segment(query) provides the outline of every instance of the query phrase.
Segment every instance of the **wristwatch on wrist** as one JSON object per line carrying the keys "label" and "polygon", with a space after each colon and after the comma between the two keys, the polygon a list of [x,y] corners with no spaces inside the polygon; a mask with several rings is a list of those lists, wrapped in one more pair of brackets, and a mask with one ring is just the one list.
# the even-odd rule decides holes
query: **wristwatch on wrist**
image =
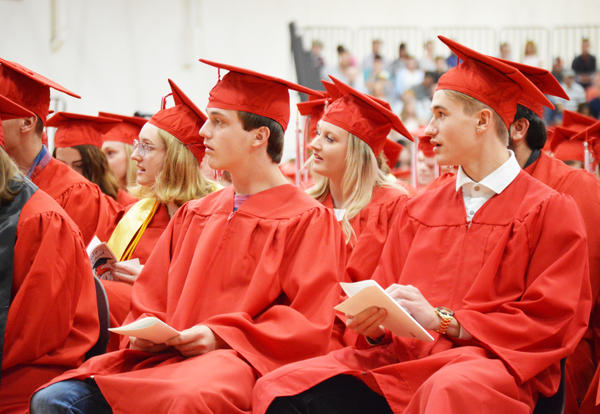
{"label": "wristwatch on wrist", "polygon": [[446,307],[441,306],[435,308],[435,312],[441,320],[439,327],[435,331],[442,335],[446,334],[450,324],[454,318],[454,311]]}

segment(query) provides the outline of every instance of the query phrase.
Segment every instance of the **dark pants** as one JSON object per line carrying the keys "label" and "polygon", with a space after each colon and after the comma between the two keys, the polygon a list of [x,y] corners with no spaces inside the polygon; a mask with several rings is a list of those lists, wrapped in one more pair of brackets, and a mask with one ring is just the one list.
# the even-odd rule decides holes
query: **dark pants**
{"label": "dark pants", "polygon": [[372,390],[357,378],[347,375],[337,375],[295,396],[276,398],[267,410],[267,414],[281,414],[285,413],[298,414],[332,414],[341,413],[347,414],[358,413],[393,413],[384,398]]}
{"label": "dark pants", "polygon": [[73,379],[55,383],[39,391],[32,397],[30,410],[32,414],[83,414],[87,413],[102,414],[111,414],[112,410],[102,395],[98,387],[93,379],[79,380]]}

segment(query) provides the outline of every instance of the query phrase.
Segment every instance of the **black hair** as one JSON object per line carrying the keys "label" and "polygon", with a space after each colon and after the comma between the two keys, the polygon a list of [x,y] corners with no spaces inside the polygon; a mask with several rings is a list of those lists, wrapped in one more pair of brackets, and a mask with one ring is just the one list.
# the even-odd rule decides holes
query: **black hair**
{"label": "black hair", "polygon": [[513,122],[515,122],[520,119],[526,119],[529,123],[526,139],[527,144],[530,149],[534,150],[543,148],[547,139],[546,128],[543,120],[530,109],[518,104],[516,113]]}

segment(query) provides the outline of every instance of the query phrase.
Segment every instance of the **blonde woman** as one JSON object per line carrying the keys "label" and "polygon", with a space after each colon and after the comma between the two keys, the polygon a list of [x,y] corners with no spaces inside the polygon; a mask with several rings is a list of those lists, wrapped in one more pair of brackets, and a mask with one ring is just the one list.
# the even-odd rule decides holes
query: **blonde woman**
{"label": "blonde woman", "polygon": [[[176,106],[158,111],[143,127],[139,134],[139,139],[134,142],[132,158],[137,162],[137,170],[136,185],[132,190],[133,195],[141,199],[131,206],[117,225],[108,242],[109,246],[119,261],[127,261],[137,258],[141,266],[134,263],[117,263],[109,267],[108,277],[115,280],[103,280],[109,296],[112,326],[119,326],[129,311],[131,286],[147,260],[153,248],[169,222],[170,218],[182,204],[190,200],[201,198],[217,189],[217,185],[204,177],[201,172],[200,166],[204,153],[203,139],[199,136],[199,130],[207,118],[170,79],[169,81]],[[110,347],[114,348],[115,343],[111,342]]]}
{"label": "blonde woman", "polygon": [[[334,85],[326,85],[331,101],[325,109],[317,129],[317,135],[310,144],[312,152],[311,170],[315,176],[315,185],[307,191],[310,195],[329,207],[333,208],[346,236],[347,250],[346,278],[350,281],[369,279],[374,271],[389,230],[398,208],[407,198],[406,191],[396,185],[395,181],[379,167],[378,161],[387,142],[387,136],[392,128],[410,139],[410,135],[398,117],[385,106],[332,77]],[[332,348],[349,341],[343,338],[343,324],[336,323]]]}
{"label": "blonde woman", "polygon": [[119,187],[117,194],[117,202],[125,206],[129,205],[138,200],[128,193],[128,187],[136,184],[136,180],[137,168],[136,163],[131,157],[133,150],[133,143],[138,137],[140,131],[147,121],[145,118],[134,116],[128,116],[104,112],[99,112],[98,115],[104,117],[113,118],[121,121],[119,124],[103,135],[102,151],[104,152],[110,168],[118,181]]}

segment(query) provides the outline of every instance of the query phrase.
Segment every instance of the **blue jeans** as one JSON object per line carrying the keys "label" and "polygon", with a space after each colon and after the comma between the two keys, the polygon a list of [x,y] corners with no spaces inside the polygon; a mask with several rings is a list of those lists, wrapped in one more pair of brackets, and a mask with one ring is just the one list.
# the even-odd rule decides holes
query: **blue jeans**
{"label": "blue jeans", "polygon": [[92,413],[97,414],[112,413],[112,409],[102,395],[94,380],[90,378],[85,380],[72,379],[55,383],[39,391],[33,395],[30,406],[31,414],[77,414]]}

